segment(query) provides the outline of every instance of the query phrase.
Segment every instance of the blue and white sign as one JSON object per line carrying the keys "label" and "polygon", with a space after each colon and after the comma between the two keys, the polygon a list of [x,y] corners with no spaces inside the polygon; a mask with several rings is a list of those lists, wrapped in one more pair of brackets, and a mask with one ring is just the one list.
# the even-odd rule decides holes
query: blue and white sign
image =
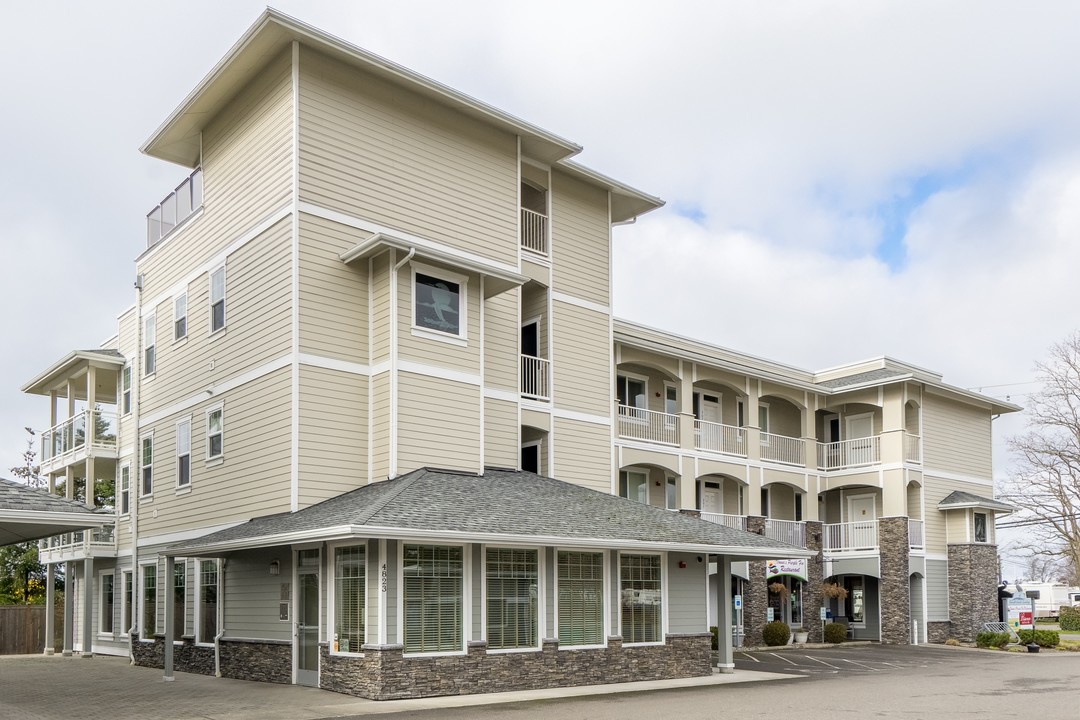
{"label": "blue and white sign", "polygon": [[743,606],[742,596],[738,594],[734,596],[733,606],[735,610],[741,610]]}

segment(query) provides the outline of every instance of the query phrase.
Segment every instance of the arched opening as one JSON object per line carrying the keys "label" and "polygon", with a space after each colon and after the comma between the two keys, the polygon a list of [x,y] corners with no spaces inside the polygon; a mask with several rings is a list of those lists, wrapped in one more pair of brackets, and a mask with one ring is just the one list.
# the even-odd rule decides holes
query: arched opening
{"label": "arched opening", "polygon": [[653,465],[638,464],[620,468],[618,486],[619,496],[649,505],[674,510],[678,510],[679,488],[680,478],[669,469]]}

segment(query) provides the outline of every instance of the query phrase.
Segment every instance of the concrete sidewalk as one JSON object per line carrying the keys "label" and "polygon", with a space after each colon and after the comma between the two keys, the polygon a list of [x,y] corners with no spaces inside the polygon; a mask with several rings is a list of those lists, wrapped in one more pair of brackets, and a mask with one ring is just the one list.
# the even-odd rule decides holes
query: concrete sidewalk
{"label": "concrete sidewalk", "polygon": [[0,656],[0,718],[19,718],[23,720],[146,720],[153,717],[177,720],[308,720],[445,708],[454,708],[575,697],[794,679],[792,675],[747,671],[680,680],[642,682],[502,693],[377,702],[310,688],[233,680],[176,672],[175,682],[164,683],[161,670],[130,666],[125,658],[98,656],[91,659],[35,656]]}

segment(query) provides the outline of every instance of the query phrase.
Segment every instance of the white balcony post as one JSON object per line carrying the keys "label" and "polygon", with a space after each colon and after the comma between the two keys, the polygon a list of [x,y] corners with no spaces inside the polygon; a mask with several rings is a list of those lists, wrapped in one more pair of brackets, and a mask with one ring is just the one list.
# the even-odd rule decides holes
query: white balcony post
{"label": "white balcony post", "polygon": [[74,593],[71,591],[74,586],[74,572],[75,564],[68,560],[65,564],[65,582],[63,642],[62,656],[67,657],[72,656],[73,640],[74,604]]}
{"label": "white balcony post", "polygon": [[165,556],[165,582],[159,582],[157,587],[163,588],[165,597],[164,611],[164,621],[165,629],[163,665],[164,669],[164,682],[174,681],[173,667],[174,616],[175,612],[175,597],[174,586],[175,558],[171,556]]}
{"label": "white balcony post", "polygon": [[[93,559],[89,555],[89,550],[87,549],[88,556],[83,560],[83,585],[82,642],[82,658],[93,658],[93,610],[94,606]],[[87,532],[88,536],[92,531],[88,528]],[[88,495],[93,495],[92,491],[88,491]]]}
{"label": "white balcony post", "polygon": [[54,655],[55,617],[55,572],[54,565],[50,563],[46,567],[46,603],[45,636],[44,655]]}

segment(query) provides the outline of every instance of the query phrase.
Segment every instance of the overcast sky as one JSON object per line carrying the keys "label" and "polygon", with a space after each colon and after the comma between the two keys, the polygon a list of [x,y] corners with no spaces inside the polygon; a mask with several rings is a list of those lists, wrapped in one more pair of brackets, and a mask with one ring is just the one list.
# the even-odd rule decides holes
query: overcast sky
{"label": "overcast sky", "polygon": [[[667,207],[615,232],[616,315],[812,370],[886,354],[943,373],[947,382],[1023,402],[1034,387],[1032,366],[1050,344],[1076,329],[1080,292],[1080,97],[1074,80],[1080,61],[1080,4],[1073,2],[596,2],[282,2],[276,8],[583,145],[580,162],[666,200]],[[73,349],[95,347],[115,332],[117,314],[133,303],[134,258],[145,245],[144,216],[189,171],[139,154],[138,148],[264,9],[256,1],[33,3],[0,0],[7,32],[0,48],[3,96],[0,133],[9,143],[0,178],[0,222],[7,310],[0,317],[5,346],[0,404],[0,468],[18,463],[26,424],[40,430],[48,423],[48,401],[19,393],[19,386]],[[1023,428],[1022,417],[995,421],[996,473],[1010,469],[1001,440]]]}

